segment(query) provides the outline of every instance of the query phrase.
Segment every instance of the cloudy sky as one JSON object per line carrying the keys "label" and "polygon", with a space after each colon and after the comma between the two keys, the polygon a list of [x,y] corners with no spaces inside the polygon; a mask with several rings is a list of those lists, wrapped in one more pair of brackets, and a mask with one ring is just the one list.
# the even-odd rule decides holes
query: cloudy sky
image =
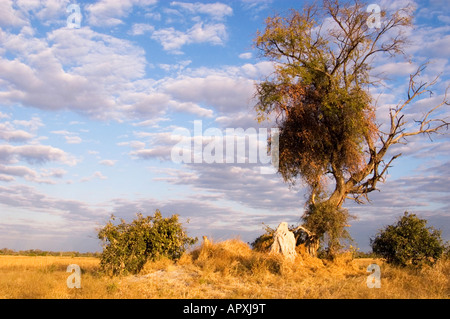
{"label": "cloudy sky", "polygon": [[[75,19],[78,13],[66,8],[75,1],[63,0],[0,0],[0,248],[58,250],[100,251],[95,229],[105,224],[111,214],[130,220],[139,212],[150,215],[159,208],[165,216],[178,214],[192,236],[208,235],[216,240],[238,237],[251,243],[263,231],[262,222],[275,228],[281,220],[297,225],[303,212],[305,197],[303,188],[289,189],[276,174],[261,174],[261,163],[180,163],[172,160],[177,144],[195,134],[194,121],[202,124],[201,133],[224,132],[228,128],[259,128],[252,108],[255,82],[270,74],[273,64],[259,58],[252,45],[256,32],[264,28],[264,18],[276,12],[285,12],[290,8],[301,9],[304,1],[242,0],[223,2],[207,1],[117,0],[77,1],[81,20]],[[445,238],[450,241],[450,159],[450,140],[448,136],[435,136],[432,141],[426,137],[413,138],[393,151],[404,153],[389,172],[388,179],[371,198],[371,204],[360,206],[350,203],[345,204],[357,218],[352,224],[350,231],[361,250],[369,251],[369,237],[374,236],[379,228],[392,223],[406,210],[429,220],[429,224],[441,229]],[[409,76],[421,63],[430,62],[423,78],[429,80],[441,73],[432,96],[417,102],[409,110],[413,118],[441,99],[450,81],[450,14],[446,0],[412,1],[415,6],[415,28],[407,32],[410,40],[406,58],[381,58],[376,61],[376,72],[382,72],[390,78],[371,91],[377,100],[379,122],[386,118],[387,110],[405,98]],[[373,1],[387,11],[406,5],[410,1],[383,1]],[[81,28],[71,27],[68,23],[78,23]]]}

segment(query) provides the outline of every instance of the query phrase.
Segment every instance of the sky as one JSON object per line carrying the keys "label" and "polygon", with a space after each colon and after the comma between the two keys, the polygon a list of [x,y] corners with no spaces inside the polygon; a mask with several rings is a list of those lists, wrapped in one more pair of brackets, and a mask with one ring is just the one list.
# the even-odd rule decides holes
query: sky
{"label": "sky", "polygon": [[[48,0],[0,0],[0,246],[16,250],[35,249],[59,251],[102,251],[96,230],[107,222],[111,214],[130,222],[137,214],[152,215],[158,208],[164,216],[178,214],[189,235],[199,237],[205,235],[217,241],[237,237],[249,243],[264,232],[263,224],[275,228],[282,220],[292,224],[300,224],[306,199],[304,186],[289,188],[278,174],[262,174],[262,167],[271,167],[259,156],[256,161],[239,161],[257,147],[248,145],[244,156],[238,152],[226,162],[228,149],[211,153],[212,136],[226,135],[226,129],[244,129],[258,136],[258,147],[266,136],[258,129],[275,127],[271,122],[258,124],[254,107],[255,84],[273,72],[273,64],[260,56],[252,44],[257,32],[264,29],[264,19],[276,13],[285,14],[291,8],[300,10],[306,1],[247,0],[223,1],[104,0],[90,1]],[[392,155],[400,152],[404,155],[396,160],[379,192],[370,195],[371,202],[365,206],[349,202],[344,205],[356,219],[351,221],[350,233],[361,251],[370,251],[369,241],[382,227],[394,223],[406,210],[428,220],[428,225],[441,229],[444,240],[450,240],[450,159],[450,139],[448,135],[418,136],[392,150]],[[414,1],[374,1],[383,10],[395,10],[410,3],[415,6],[415,28],[406,32],[410,41],[405,51],[407,56],[394,58],[382,57],[375,61],[374,74],[383,72],[387,78],[370,91],[377,101],[377,119],[381,123],[387,119],[389,109],[406,98],[409,77],[422,63],[430,62],[422,77],[427,82],[440,75],[433,92],[407,109],[412,120],[441,100],[450,82],[450,11],[445,0]],[[185,145],[192,145],[192,158],[200,153],[214,155],[211,161],[205,155],[199,163],[176,160],[186,149]],[[441,111],[443,118],[450,114],[448,108]],[[244,141],[236,137],[237,145]]]}

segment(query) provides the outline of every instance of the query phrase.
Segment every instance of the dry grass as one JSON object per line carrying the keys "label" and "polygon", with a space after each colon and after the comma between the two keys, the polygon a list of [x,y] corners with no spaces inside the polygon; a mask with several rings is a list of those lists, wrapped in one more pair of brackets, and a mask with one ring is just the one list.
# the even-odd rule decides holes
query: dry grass
{"label": "dry grass", "polygon": [[[244,243],[238,240],[229,240],[222,242],[201,246],[192,252],[183,256],[177,263],[165,259],[147,264],[139,275],[113,278],[102,275],[99,269],[99,259],[93,258],[0,256],[0,298],[176,298],[242,298],[246,299],[297,298],[427,298],[449,299],[450,295],[450,261],[442,260],[432,267],[427,267],[420,270],[394,268],[377,259],[353,259],[348,255],[343,255],[331,262],[300,255],[293,263],[285,261],[278,256],[253,251]],[[68,289],[65,281],[69,275],[66,271],[68,264],[78,264],[82,270],[81,281],[82,289]],[[367,275],[366,268],[371,263],[377,263],[381,268],[381,289],[369,289],[366,284]]]}

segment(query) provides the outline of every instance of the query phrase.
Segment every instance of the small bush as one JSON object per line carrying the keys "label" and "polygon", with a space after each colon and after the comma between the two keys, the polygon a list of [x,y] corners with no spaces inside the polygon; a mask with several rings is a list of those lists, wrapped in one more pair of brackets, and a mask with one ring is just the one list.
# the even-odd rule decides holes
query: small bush
{"label": "small bush", "polygon": [[426,228],[427,221],[423,219],[419,219],[415,214],[410,214],[406,213],[400,218],[397,224],[388,226],[383,230],[380,231],[374,239],[371,239],[371,245],[374,253],[386,259],[386,262],[401,266],[411,265],[420,267],[424,264],[433,264],[442,256],[445,248],[441,238],[441,231],[433,229],[432,227]]}
{"label": "small bush", "polygon": [[256,251],[263,252],[267,252],[271,249],[270,248],[274,241],[274,237],[275,229],[273,229],[266,225],[264,225],[265,231],[265,233],[258,237],[251,243],[251,247]]}
{"label": "small bush", "polygon": [[98,238],[102,240],[103,244],[103,250],[101,257],[100,265],[103,271],[110,275],[120,275],[128,273],[138,274],[148,260],[156,260],[161,257],[166,257],[172,260],[176,260],[180,258],[189,245],[194,245],[197,239],[189,238],[178,220],[178,215],[174,215],[169,218],[163,218],[158,209],[153,216],[144,217],[142,214],[138,214],[136,219],[128,224],[123,220],[117,225],[114,225],[115,217],[111,215],[111,220],[102,228],[98,231]]}
{"label": "small bush", "polygon": [[346,228],[349,227],[348,221],[355,218],[354,216],[350,215],[347,209],[343,208],[338,208],[334,205],[326,201],[318,201],[317,203],[308,205],[307,210],[303,218],[304,220],[304,226],[316,235],[320,240],[320,246],[317,253],[320,258],[330,259],[334,259],[345,247],[353,242],[353,240]]}

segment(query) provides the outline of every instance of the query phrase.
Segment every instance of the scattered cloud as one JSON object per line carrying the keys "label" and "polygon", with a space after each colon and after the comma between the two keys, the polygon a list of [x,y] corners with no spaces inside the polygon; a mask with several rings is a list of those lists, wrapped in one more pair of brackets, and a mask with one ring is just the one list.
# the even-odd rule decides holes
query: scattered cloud
{"label": "scattered cloud", "polygon": [[28,132],[21,130],[17,130],[8,122],[5,123],[0,123],[0,139],[3,140],[10,142],[22,142],[30,140],[34,136]]}
{"label": "scattered cloud", "polygon": [[94,179],[106,180],[107,178],[107,177],[103,175],[100,171],[95,171],[91,176],[82,178],[82,179],[79,181],[83,183],[88,182]]}
{"label": "scattered cloud", "polygon": [[160,179],[176,185],[187,185],[193,187],[197,193],[201,193],[205,191],[221,195],[223,199],[240,204],[253,209],[265,209],[278,212],[283,211],[297,211],[300,215],[302,196],[298,191],[289,191],[281,180],[276,178],[272,175],[262,175],[257,165],[244,164],[240,165],[224,164],[191,164],[186,166],[181,170],[176,170],[168,171],[168,177]]}
{"label": "scattered cloud", "polygon": [[269,9],[273,4],[275,0],[241,0],[241,4],[245,11],[246,10],[250,12],[251,12],[251,19],[255,20],[261,18],[260,14],[265,10]]}
{"label": "scattered cloud", "polygon": [[203,77],[183,76],[168,80],[164,85],[164,90],[176,99],[188,102],[204,104],[212,106],[218,111],[222,113],[231,113],[246,108],[253,96],[254,88],[254,82],[249,78],[220,75],[215,75],[211,74]]}
{"label": "scattered cloud", "polygon": [[225,25],[220,23],[212,24],[205,24],[202,22],[198,22],[185,32],[177,30],[172,27],[154,31],[151,38],[159,42],[163,46],[164,50],[177,54],[183,54],[180,50],[184,45],[199,43],[209,43],[213,45],[223,45],[227,38],[227,33]]}
{"label": "scattered cloud", "polygon": [[8,187],[0,186],[0,205],[4,207],[13,207],[41,213],[50,213],[53,215],[62,216],[66,218],[69,222],[66,226],[72,221],[82,222],[87,220],[91,220],[99,216],[104,216],[106,212],[105,210],[98,208],[91,207],[87,203],[76,200],[53,197],[40,192],[33,187],[22,185],[9,185]]}
{"label": "scattered cloud", "polygon": [[101,165],[113,167],[116,164],[117,160],[102,160],[100,161],[99,162],[100,166]]}
{"label": "scattered cloud", "polygon": [[88,23],[93,26],[102,27],[111,27],[125,23],[121,19],[126,17],[131,13],[133,6],[144,7],[154,5],[158,0],[123,0],[119,1],[113,0],[101,0],[93,4],[90,4],[85,6],[88,16]]}
{"label": "scattered cloud", "polygon": [[240,60],[241,59],[243,59],[247,60],[252,58],[253,56],[254,55],[250,52],[245,52],[247,53],[243,53],[239,55]]}
{"label": "scattered cloud", "polygon": [[180,2],[175,1],[170,3],[171,6],[178,7],[192,14],[205,14],[209,15],[212,19],[217,20],[223,20],[227,16],[231,16],[233,13],[233,9],[229,6],[223,3],[218,2],[214,3],[206,3],[194,2],[196,3]]}
{"label": "scattered cloud", "polygon": [[82,143],[82,139],[78,136],[77,137],[77,133],[76,133],[63,130],[61,131],[52,131],[51,133],[64,136],[65,139],[67,144],[78,144]]}
{"label": "scattered cloud", "polygon": [[[165,8],[164,12],[169,15],[175,15],[178,17],[177,22],[184,21],[185,18],[190,17],[194,23],[191,27],[180,30],[173,27],[165,28],[161,28],[154,31],[151,38],[159,42],[162,46],[164,50],[174,54],[184,54],[181,50],[183,46],[193,44],[200,44],[205,43],[213,45],[224,45],[228,38],[227,28],[224,22],[225,18],[233,14],[233,9],[229,6],[220,2],[214,3],[202,3],[198,2],[192,3],[175,1],[170,3],[171,8]],[[168,22],[174,22],[170,17]],[[179,9],[179,11],[173,8]]]}
{"label": "scattered cloud", "polygon": [[146,33],[150,33],[154,31],[154,27],[151,25],[143,23],[135,23],[137,24],[133,24],[131,31],[130,30],[131,35],[142,35]]}
{"label": "scattered cloud", "polygon": [[0,161],[7,164],[11,164],[16,163],[21,160],[23,160],[30,164],[43,164],[52,161],[60,162],[69,165],[75,165],[76,161],[68,154],[62,150],[51,146],[43,145],[22,145],[18,146],[8,145],[2,144],[4,145],[0,145]]}

